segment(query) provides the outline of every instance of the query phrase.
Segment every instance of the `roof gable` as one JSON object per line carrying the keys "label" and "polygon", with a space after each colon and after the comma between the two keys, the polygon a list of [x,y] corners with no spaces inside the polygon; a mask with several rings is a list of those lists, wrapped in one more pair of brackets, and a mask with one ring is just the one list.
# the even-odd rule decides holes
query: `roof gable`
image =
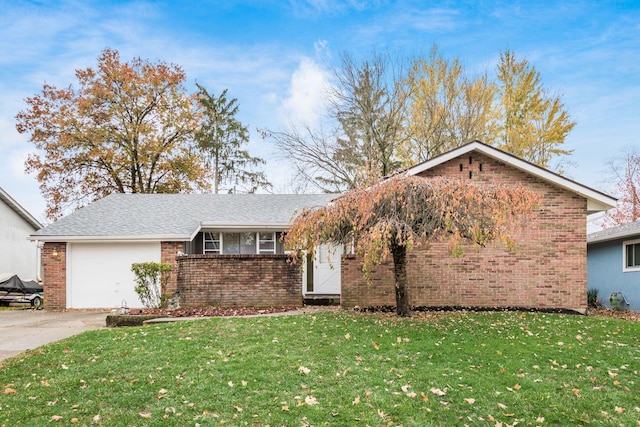
{"label": "roof gable", "polygon": [[473,152],[478,152],[538,178],[551,184],[572,192],[581,196],[587,199],[587,210],[589,214],[607,210],[615,207],[617,199],[599,191],[574,181],[505,152],[478,141],[474,141],[407,169],[406,172],[411,175],[416,175],[463,155]]}
{"label": "roof gable", "polygon": [[42,227],[42,224],[37,220],[25,209],[17,202],[4,190],[0,186],[0,199],[11,209],[19,216],[32,226],[34,230],[36,230]]}

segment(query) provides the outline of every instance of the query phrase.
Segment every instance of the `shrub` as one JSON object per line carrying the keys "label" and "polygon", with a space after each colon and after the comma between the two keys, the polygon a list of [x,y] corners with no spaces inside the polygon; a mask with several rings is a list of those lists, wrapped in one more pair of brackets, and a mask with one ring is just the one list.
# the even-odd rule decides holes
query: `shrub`
{"label": "shrub", "polygon": [[600,308],[604,307],[599,297],[599,290],[596,288],[590,288],[592,289],[588,289],[587,295],[588,299],[588,307],[591,308]]}
{"label": "shrub", "polygon": [[168,264],[153,262],[147,262],[143,263],[133,263],[131,269],[135,276],[136,283],[135,290],[145,308],[165,308],[169,296],[166,291],[168,281],[172,266]]}

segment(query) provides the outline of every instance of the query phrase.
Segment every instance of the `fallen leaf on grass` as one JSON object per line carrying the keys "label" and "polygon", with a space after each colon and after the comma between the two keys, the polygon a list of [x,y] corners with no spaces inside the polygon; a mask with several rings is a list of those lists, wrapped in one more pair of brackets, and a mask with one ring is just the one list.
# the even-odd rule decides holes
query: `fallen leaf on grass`
{"label": "fallen leaf on grass", "polygon": [[305,396],[305,403],[308,405],[314,405],[319,404],[319,403],[315,397],[311,396],[307,396],[306,398]]}
{"label": "fallen leaf on grass", "polygon": [[465,400],[463,401],[469,404],[473,404],[475,403],[475,399],[473,398],[466,398],[462,400]]}
{"label": "fallen leaf on grass", "polygon": [[615,409],[614,409],[617,413],[621,414],[625,409],[621,407],[615,406]]}
{"label": "fallen leaf on grass", "polygon": [[144,418],[150,419],[151,417],[151,413],[147,412],[139,412],[139,415]]}
{"label": "fallen leaf on grass", "polygon": [[51,418],[52,421],[59,421],[63,419],[63,417],[58,415],[53,415]]}
{"label": "fallen leaf on grass", "polygon": [[356,397],[352,402],[353,405],[359,404],[360,402],[360,398],[361,397],[357,396]]}
{"label": "fallen leaf on grass", "polygon": [[10,394],[15,394],[16,392],[16,390],[12,388],[8,387],[4,389],[4,393],[5,395]]}
{"label": "fallen leaf on grass", "polygon": [[310,373],[310,369],[304,366],[300,366],[298,369],[298,370],[301,374],[308,375]]}
{"label": "fallen leaf on grass", "polygon": [[371,342],[373,347],[374,347],[375,350],[379,350],[379,346],[375,343],[376,342],[372,340]]}
{"label": "fallen leaf on grass", "polygon": [[286,405],[284,405],[280,408],[282,408],[282,411],[289,411],[289,407]]}
{"label": "fallen leaf on grass", "polygon": [[438,388],[432,387],[430,390],[430,392],[439,396],[443,396],[446,395],[446,392]]}
{"label": "fallen leaf on grass", "polygon": [[507,405],[506,405],[502,403],[498,403],[497,406],[502,409],[505,410],[507,409]]}

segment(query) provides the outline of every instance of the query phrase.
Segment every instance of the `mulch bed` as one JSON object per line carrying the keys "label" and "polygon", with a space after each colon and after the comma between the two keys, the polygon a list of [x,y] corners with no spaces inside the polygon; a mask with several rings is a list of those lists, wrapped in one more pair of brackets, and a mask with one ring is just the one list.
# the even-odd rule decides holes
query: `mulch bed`
{"label": "mulch bed", "polygon": [[208,306],[208,307],[188,307],[173,309],[133,309],[129,311],[128,315],[138,315],[179,318],[182,317],[222,317],[237,316],[260,315],[289,312],[300,309],[300,307],[295,307],[285,306],[264,308],[246,307],[225,308],[221,307]]}
{"label": "mulch bed", "polygon": [[631,321],[640,322],[640,312],[638,312],[627,310],[616,310],[604,308],[598,308],[596,309],[592,308],[588,308],[588,316],[597,316],[602,317],[617,318],[626,320]]}
{"label": "mulch bed", "polygon": [[[259,315],[281,313],[302,309],[299,307],[283,306],[266,308],[244,307],[226,308],[209,306],[211,307],[199,307],[171,309],[136,309],[130,310],[129,315],[137,315],[161,317],[171,317],[175,318],[186,317],[223,317],[236,316]],[[625,310],[615,310],[604,308],[589,308],[587,315],[593,316],[624,319],[630,321],[640,322],[640,312]],[[448,309],[426,310],[422,307],[416,307],[412,313],[413,316],[418,317],[440,316],[449,311],[460,311]],[[354,310],[363,312],[395,313],[395,307],[385,307],[375,307],[356,309]]]}

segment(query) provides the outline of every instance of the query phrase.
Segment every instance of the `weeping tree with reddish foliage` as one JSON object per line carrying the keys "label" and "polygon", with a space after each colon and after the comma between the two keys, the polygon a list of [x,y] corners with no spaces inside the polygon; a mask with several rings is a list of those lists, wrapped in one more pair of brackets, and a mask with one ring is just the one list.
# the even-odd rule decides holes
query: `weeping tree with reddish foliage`
{"label": "weeping tree with reddish foliage", "polygon": [[354,190],[338,198],[329,205],[316,209],[302,211],[295,219],[286,236],[286,247],[293,251],[293,259],[299,259],[303,253],[313,253],[321,243],[353,244],[357,254],[363,257],[363,270],[365,277],[370,278],[371,268],[391,257],[393,261],[397,314],[404,317],[409,315],[409,296],[407,290],[407,252],[414,247],[436,240],[449,240],[452,255],[460,255],[462,241],[469,241],[482,246],[494,240],[501,240],[511,247],[513,243],[513,233],[538,202],[538,195],[520,186],[487,185],[477,186],[462,181],[442,178],[423,178],[401,174],[384,180],[373,186]]}

